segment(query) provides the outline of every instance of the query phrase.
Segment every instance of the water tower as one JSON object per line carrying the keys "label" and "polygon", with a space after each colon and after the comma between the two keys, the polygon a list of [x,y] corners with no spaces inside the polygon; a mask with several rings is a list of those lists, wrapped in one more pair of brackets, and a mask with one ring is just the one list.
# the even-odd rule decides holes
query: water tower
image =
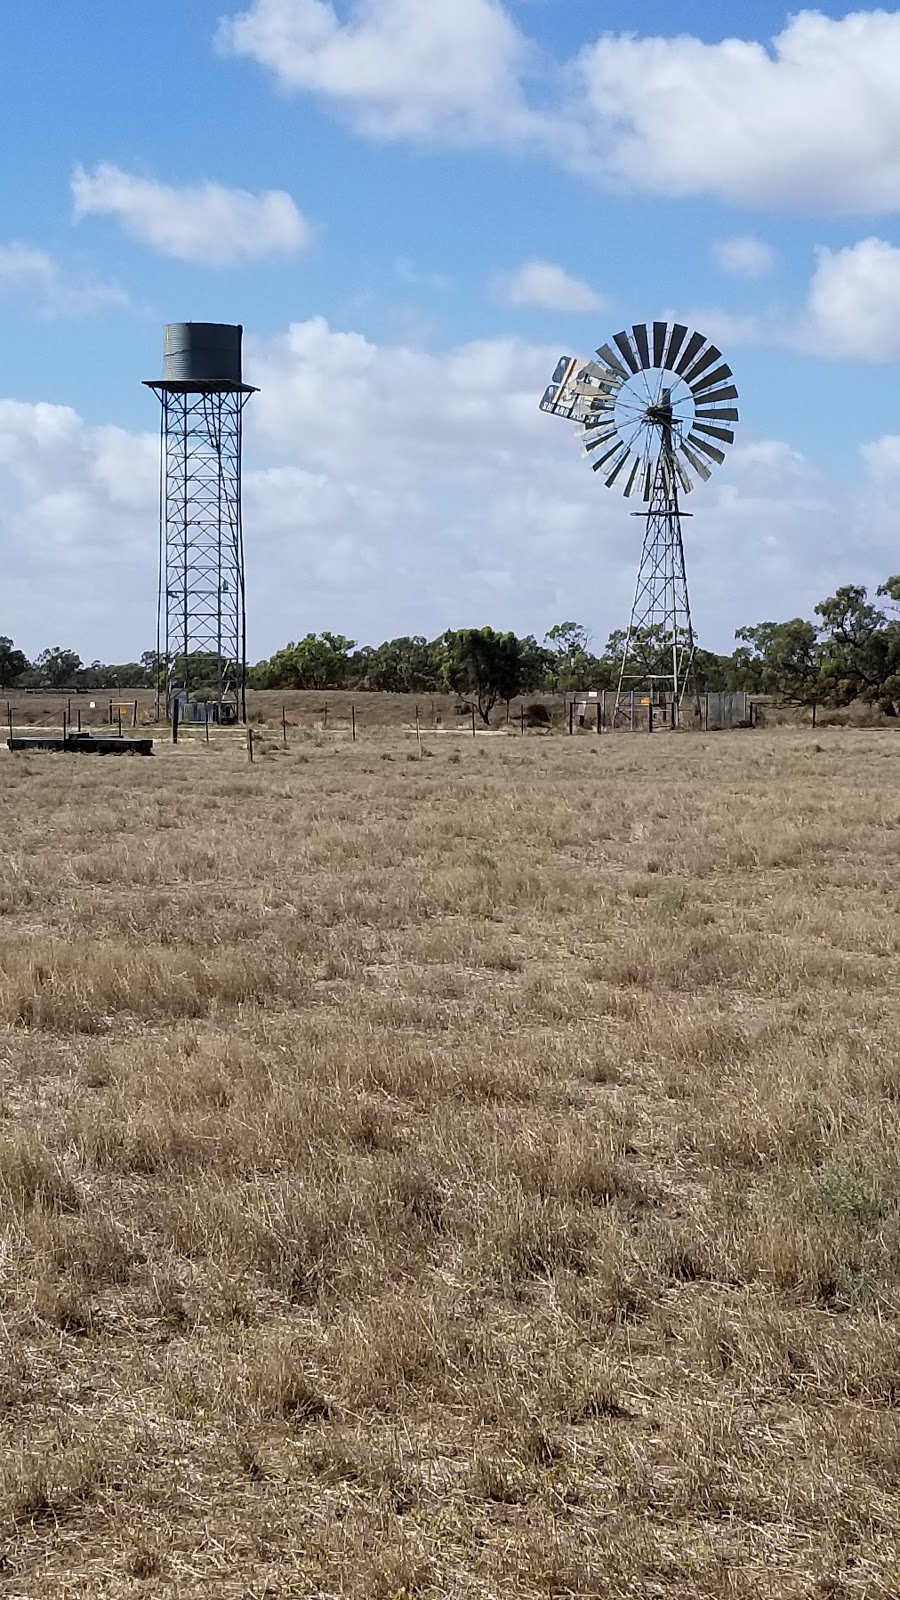
{"label": "water tower", "polygon": [[256,390],[242,381],[242,326],[186,322],[166,326],[164,377],[146,381],[161,403],[161,456],[157,657],[161,676],[164,670],[167,710],[176,691],[189,703],[194,692],[201,692],[218,721],[246,719],[246,611],[241,499],[242,421],[245,403]]}

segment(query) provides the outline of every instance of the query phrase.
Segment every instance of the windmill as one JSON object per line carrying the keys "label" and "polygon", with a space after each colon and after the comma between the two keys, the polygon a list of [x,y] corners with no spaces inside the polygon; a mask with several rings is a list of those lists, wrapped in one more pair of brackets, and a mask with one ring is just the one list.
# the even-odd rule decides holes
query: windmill
{"label": "windmill", "polygon": [[682,324],[656,321],[652,325],[637,324],[597,350],[597,359],[586,363],[572,357],[561,358],[540,404],[543,411],[575,420],[594,471],[603,475],[607,488],[621,485],[626,498],[640,492],[647,509],[638,513],[646,525],[630,623],[621,661],[616,705],[619,712],[624,692],[647,684],[654,699],[673,708],[673,721],[693,678],[695,646],[686,575],[679,493],[691,493],[695,478],[709,480],[713,464],[723,464],[739,415],[732,371],[713,342]]}

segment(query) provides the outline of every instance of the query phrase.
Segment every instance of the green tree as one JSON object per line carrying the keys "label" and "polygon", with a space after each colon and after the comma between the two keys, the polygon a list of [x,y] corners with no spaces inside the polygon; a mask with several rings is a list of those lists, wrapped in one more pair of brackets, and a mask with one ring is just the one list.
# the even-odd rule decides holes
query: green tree
{"label": "green tree", "polygon": [[351,675],[355,686],[367,690],[397,693],[436,692],[440,687],[441,641],[429,642],[422,636],[410,636],[386,641],[377,647],[357,651],[350,661]]}
{"label": "green tree", "polygon": [[40,675],[40,683],[49,688],[63,688],[73,684],[82,665],[81,659],[76,652],[56,646],[42,651],[37,657],[34,664]]}
{"label": "green tree", "polygon": [[795,704],[808,705],[826,697],[822,674],[822,662],[816,625],[799,617],[786,622],[766,622],[737,630],[735,637],[740,643],[734,657],[736,669],[744,674],[751,692],[775,696]]}
{"label": "green tree", "polygon": [[6,690],[14,686],[18,680],[29,668],[29,663],[23,652],[15,648],[13,639],[5,636],[0,636],[0,689]]}
{"label": "green tree", "polygon": [[[815,608],[822,621],[822,673],[825,695],[836,704],[847,704],[855,698],[878,703],[886,714],[896,715],[900,700],[900,622],[870,601],[864,586],[846,585]],[[893,577],[878,589],[878,596],[888,598],[896,605],[900,597],[900,578]]]}
{"label": "green tree", "polygon": [[292,642],[254,669],[253,678],[254,687],[263,688],[327,690],[345,688],[349,676],[350,654],[354,647],[354,641],[326,631],[320,634],[310,633],[296,643]]}
{"label": "green tree", "polygon": [[520,642],[513,633],[500,634],[488,627],[478,629],[465,629],[446,632],[443,642],[442,679],[445,687],[474,703],[484,723],[489,724],[491,711],[498,700],[511,700],[519,691],[521,668]]}
{"label": "green tree", "polygon": [[545,634],[544,644],[550,657],[549,665],[552,684],[557,690],[564,690],[603,686],[601,664],[589,649],[590,637],[586,629],[578,623],[567,621],[555,625]]}

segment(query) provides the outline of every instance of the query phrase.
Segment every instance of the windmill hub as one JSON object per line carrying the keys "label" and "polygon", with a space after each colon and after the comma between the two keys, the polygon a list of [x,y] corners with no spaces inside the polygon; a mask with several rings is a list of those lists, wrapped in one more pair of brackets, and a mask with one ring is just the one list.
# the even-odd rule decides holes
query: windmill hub
{"label": "windmill hub", "polygon": [[597,359],[585,363],[569,355],[561,358],[541,402],[541,410],[575,420],[594,472],[602,472],[607,488],[620,484],[626,498],[639,491],[647,508],[645,533],[631,621],[621,666],[619,692],[639,685],[679,707],[693,674],[695,647],[690,614],[678,492],[691,493],[695,476],[707,481],[713,464],[725,463],[724,445],[733,443],[738,391],[720,350],[701,333],[689,331],[687,325],[656,322],[635,325],[596,350]]}
{"label": "windmill hub", "polygon": [[671,429],[674,418],[671,391],[663,388],[659,403],[649,405],[645,414],[648,422],[661,427]]}

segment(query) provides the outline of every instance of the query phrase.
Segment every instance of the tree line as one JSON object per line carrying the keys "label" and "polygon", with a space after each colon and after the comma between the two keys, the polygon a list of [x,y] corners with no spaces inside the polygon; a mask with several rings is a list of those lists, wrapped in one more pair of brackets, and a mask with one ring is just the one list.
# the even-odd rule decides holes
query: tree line
{"label": "tree line", "polygon": [[[533,694],[616,687],[625,639],[623,630],[612,632],[602,653],[592,652],[588,630],[575,622],[560,622],[543,639],[485,628],[450,630],[433,639],[410,635],[367,647],[332,632],[310,633],[248,669],[251,689],[420,693],[453,692],[473,703],[485,722],[496,704]],[[695,663],[698,688],[743,690],[797,705],[845,705],[863,699],[893,716],[900,710],[900,576],[887,579],[871,600],[864,586],[846,585],[815,607],[815,618],[761,623],[736,630],[736,649],[729,656],[697,648]],[[121,664],[83,663],[77,653],[55,645],[30,662],[9,637],[0,637],[0,688],[155,689],[158,675],[156,652],[144,652],[139,661]],[[199,655],[173,663],[174,674],[202,696],[215,688],[216,666],[214,657]],[[638,683],[642,671],[648,676],[664,642],[658,631],[646,630],[632,642]]]}

